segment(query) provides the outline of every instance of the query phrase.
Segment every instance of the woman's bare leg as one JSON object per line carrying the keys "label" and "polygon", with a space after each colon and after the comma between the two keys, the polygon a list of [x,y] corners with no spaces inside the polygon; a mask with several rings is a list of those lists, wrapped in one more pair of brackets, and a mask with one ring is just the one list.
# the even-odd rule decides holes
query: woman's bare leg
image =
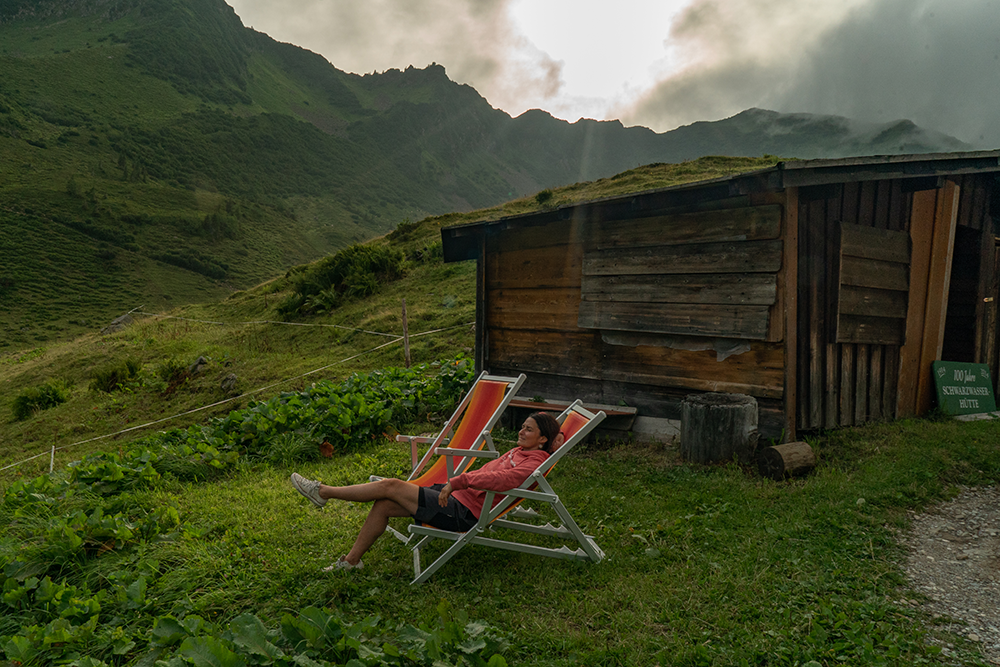
{"label": "woman's bare leg", "polygon": [[378,537],[382,535],[387,527],[389,518],[410,516],[414,513],[409,511],[394,501],[386,499],[381,499],[375,501],[351,549],[344,558],[352,565],[356,565]]}
{"label": "woman's bare leg", "polygon": [[351,565],[356,565],[379,536],[385,531],[389,518],[411,516],[418,510],[420,487],[401,480],[388,478],[380,481],[342,487],[320,486],[319,491],[320,498],[359,502],[374,502],[354,544],[345,558]]}
{"label": "woman's bare leg", "polygon": [[408,510],[408,514],[413,514],[418,508],[420,486],[397,479],[388,478],[379,481],[347,486],[335,487],[324,485],[319,486],[319,497],[326,499],[334,499],[357,502],[368,502],[386,499],[394,501],[403,508]]}

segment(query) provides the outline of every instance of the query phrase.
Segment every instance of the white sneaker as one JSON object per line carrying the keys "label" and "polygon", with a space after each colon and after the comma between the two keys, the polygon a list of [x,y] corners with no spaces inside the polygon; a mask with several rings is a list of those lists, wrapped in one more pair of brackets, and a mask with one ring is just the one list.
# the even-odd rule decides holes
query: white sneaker
{"label": "white sneaker", "polygon": [[290,480],[293,485],[299,493],[311,501],[317,508],[321,508],[325,506],[327,500],[320,497],[319,490],[321,483],[315,480],[309,480],[296,473],[292,473]]}
{"label": "white sneaker", "polygon": [[359,561],[358,563],[353,565],[347,561],[346,556],[341,558],[331,565],[323,568],[323,572],[329,572],[341,570],[359,570],[363,568],[363,561]]}

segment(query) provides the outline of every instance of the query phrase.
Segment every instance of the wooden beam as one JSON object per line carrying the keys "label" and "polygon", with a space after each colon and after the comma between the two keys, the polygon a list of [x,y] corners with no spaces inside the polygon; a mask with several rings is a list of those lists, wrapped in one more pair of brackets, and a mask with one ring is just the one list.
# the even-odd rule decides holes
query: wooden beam
{"label": "wooden beam", "polygon": [[779,289],[784,310],[783,314],[784,328],[784,413],[785,417],[784,442],[792,442],[797,440],[797,416],[798,306],[798,236],[799,232],[798,213],[798,188],[788,188],[785,193],[786,200],[783,209],[785,216],[783,228],[784,233],[783,246],[784,255],[783,260],[784,271],[779,272]]}
{"label": "wooden beam", "polygon": [[900,349],[896,409],[895,418],[911,417],[917,414],[917,391],[922,343],[924,330],[929,268],[938,190],[922,190],[913,194],[909,226],[912,246],[905,342]]}
{"label": "wooden beam", "polygon": [[918,415],[926,413],[931,407],[935,391],[931,366],[932,362],[941,358],[947,310],[960,189],[953,181],[946,180],[936,203],[933,237],[931,250],[923,343],[921,348],[916,409]]}

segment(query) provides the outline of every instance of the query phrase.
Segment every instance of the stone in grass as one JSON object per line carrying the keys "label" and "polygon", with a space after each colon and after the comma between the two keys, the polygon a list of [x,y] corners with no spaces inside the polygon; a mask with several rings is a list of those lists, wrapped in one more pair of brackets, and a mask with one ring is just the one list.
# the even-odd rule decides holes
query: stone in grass
{"label": "stone in grass", "polygon": [[199,358],[188,368],[188,372],[192,375],[196,375],[201,372],[206,368],[209,363],[208,359],[203,356],[199,356]]}
{"label": "stone in grass", "polygon": [[108,325],[101,330],[101,334],[105,335],[119,331],[124,329],[133,323],[133,319],[128,313],[115,319]]}

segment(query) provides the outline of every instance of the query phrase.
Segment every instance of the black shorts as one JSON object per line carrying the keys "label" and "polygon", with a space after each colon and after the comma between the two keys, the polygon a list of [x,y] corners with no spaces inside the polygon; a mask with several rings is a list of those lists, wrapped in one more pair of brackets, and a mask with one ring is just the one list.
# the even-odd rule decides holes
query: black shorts
{"label": "black shorts", "polygon": [[421,487],[418,499],[418,509],[413,515],[414,520],[444,530],[456,532],[465,532],[471,529],[478,522],[478,518],[466,507],[456,500],[453,496],[449,496],[446,507],[441,507],[438,501],[443,484],[436,484],[429,487]]}

